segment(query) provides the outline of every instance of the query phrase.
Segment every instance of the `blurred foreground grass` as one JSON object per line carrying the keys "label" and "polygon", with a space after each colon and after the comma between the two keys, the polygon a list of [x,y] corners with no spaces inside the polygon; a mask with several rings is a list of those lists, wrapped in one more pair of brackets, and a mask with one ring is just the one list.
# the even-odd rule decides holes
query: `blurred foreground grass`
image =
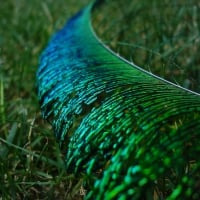
{"label": "blurred foreground grass", "polygon": [[59,29],[65,24],[66,20],[86,4],[89,0],[80,1],[66,0],[60,0],[56,1],[50,0],[43,1],[37,0],[8,0],[6,1],[1,1],[0,10],[0,147],[0,199],[83,199],[80,194],[81,184],[81,180],[75,180],[74,176],[67,175],[64,169],[64,164],[59,149],[49,125],[42,120],[36,94],[35,81],[35,75],[38,65],[39,56],[52,34]]}

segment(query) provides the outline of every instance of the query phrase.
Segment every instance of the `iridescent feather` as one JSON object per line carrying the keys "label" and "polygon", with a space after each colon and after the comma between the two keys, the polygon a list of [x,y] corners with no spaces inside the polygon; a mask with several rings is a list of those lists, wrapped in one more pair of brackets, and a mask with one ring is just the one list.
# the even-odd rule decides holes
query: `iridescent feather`
{"label": "iridescent feather", "polygon": [[160,199],[200,199],[200,193],[200,99],[199,95],[164,80],[146,71],[118,56],[110,50],[97,38],[91,25],[90,15],[93,7],[99,5],[92,3],[70,19],[66,26],[53,37],[41,57],[40,64],[37,75],[38,95],[43,115],[52,125],[56,136],[65,155],[66,167],[68,172],[76,174],[82,173],[90,177],[95,176],[97,172],[102,172],[95,182],[94,187],[87,195],[85,199]]}

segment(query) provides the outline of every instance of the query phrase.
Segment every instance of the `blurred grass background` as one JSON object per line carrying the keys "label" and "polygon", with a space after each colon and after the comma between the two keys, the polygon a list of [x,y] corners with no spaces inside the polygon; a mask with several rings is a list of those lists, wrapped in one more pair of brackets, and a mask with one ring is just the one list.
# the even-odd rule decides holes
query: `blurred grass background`
{"label": "blurred grass background", "polygon": [[[37,94],[35,86],[35,75],[38,65],[39,56],[53,33],[61,28],[68,18],[89,2],[89,0],[81,0],[77,1],[69,0],[47,0],[43,1],[37,0],[9,0],[1,2],[0,9],[0,146],[0,199],[83,199],[84,191],[81,179],[77,179],[70,175],[66,174],[62,157],[50,126],[42,119],[37,99]],[[93,24],[97,33],[106,44],[121,55],[148,70],[192,90],[199,92],[200,74],[200,62],[199,58],[200,44],[200,5],[198,1],[177,1],[173,4],[169,1],[139,1],[139,0],[112,1],[95,11],[93,19]]]}
{"label": "blurred grass background", "polygon": [[81,188],[81,180],[77,180],[72,176],[65,173],[62,157],[50,126],[42,119],[37,99],[35,76],[38,65],[39,57],[53,33],[60,29],[65,23],[68,18],[89,2],[89,0],[81,0],[77,1],[69,0],[57,0],[59,1],[47,0],[43,1],[37,0],[9,0],[0,2],[0,147],[0,199],[82,199]]}

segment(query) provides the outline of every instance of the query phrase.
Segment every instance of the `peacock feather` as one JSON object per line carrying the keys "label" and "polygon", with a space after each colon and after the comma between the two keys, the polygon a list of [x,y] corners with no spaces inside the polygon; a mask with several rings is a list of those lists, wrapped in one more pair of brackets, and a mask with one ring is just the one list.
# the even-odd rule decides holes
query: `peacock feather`
{"label": "peacock feather", "polygon": [[99,1],[94,1],[69,20],[62,30],[55,34],[42,54],[37,75],[38,96],[41,106],[43,117],[51,123],[56,137],[65,156],[66,170],[77,175],[81,174],[95,182],[89,189],[86,199],[118,199],[122,200],[129,199],[200,199],[200,95],[163,79],[145,70],[117,55],[102,43],[95,34],[91,24],[91,11],[99,6]]}

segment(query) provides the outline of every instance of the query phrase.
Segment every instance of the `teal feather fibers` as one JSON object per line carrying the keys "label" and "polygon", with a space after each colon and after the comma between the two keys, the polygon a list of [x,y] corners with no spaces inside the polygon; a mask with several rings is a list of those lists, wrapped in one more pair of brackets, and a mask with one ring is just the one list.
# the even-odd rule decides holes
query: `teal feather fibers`
{"label": "teal feather fibers", "polygon": [[200,118],[200,100],[199,95],[172,84],[141,69],[113,53],[102,44],[95,35],[90,22],[91,9],[95,6],[92,3],[71,19],[63,29],[54,36],[41,56],[40,64],[37,74],[38,95],[40,102],[43,116],[51,123],[62,150],[66,155],[65,159],[67,171],[76,174],[84,173],[90,177],[104,170],[94,183],[94,187],[88,193],[85,199],[118,199],[122,200],[127,199],[200,199],[200,193]]}

